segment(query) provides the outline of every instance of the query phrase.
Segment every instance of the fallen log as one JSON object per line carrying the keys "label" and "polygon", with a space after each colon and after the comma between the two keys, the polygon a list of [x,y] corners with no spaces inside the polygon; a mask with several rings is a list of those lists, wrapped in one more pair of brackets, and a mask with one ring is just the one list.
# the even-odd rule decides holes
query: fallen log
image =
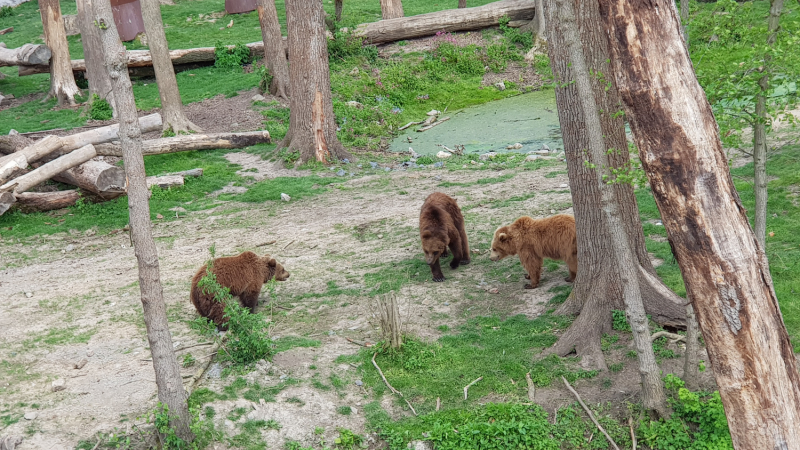
{"label": "fallen log", "polygon": [[16,194],[22,193],[62,172],[88,161],[96,156],[96,151],[93,145],[90,144],[45,164],[26,174],[7,182],[0,187],[0,191],[10,191]]}
{"label": "fallen log", "polygon": [[13,27],[10,27],[0,30],[0,35],[3,35],[8,33],[13,32],[14,28]]}
{"label": "fallen log", "polygon": [[16,175],[19,171],[27,168],[29,164],[40,159],[45,156],[50,154],[62,147],[62,142],[60,138],[51,135],[28,146],[21,150],[6,156],[0,158],[0,184]]}
{"label": "fallen log", "polygon": [[184,176],[178,175],[166,175],[162,176],[152,176],[146,178],[147,187],[151,188],[156,185],[162,189],[166,189],[172,187],[179,186],[183,186],[185,182]]}
{"label": "fallen log", "polygon": [[79,187],[82,189],[96,194],[105,200],[110,200],[126,193],[126,178],[124,168],[111,165],[104,161],[90,160],[84,163],[53,176],[53,180]]}
{"label": "fallen log", "polygon": [[30,44],[30,43],[14,49],[0,47],[0,67],[10,66],[33,65],[47,65],[51,57],[51,51],[47,46],[40,44]]}
{"label": "fallen log", "polygon": [[[142,151],[144,156],[195,150],[222,149],[230,149],[241,148],[263,143],[270,143],[270,136],[268,131],[252,131],[254,132],[205,134],[192,134],[144,141]],[[111,156],[122,156],[121,146],[117,143],[97,145],[98,155]]]}
{"label": "fallen log", "polygon": [[[62,149],[55,154],[61,155],[90,144],[94,145],[111,141],[118,138],[119,124],[113,124],[107,126],[93,129],[67,136],[61,137],[62,143]],[[162,126],[162,120],[160,114],[155,113],[139,118],[139,126],[142,133],[161,130]]]}
{"label": "fallen log", "polygon": [[4,214],[16,201],[15,195],[10,192],[0,192],[0,215]]}
{"label": "fallen log", "polygon": [[66,191],[46,192],[28,192],[17,194],[16,199],[19,209],[25,213],[49,211],[73,206],[78,200],[80,196],[76,190],[64,190]]}
{"label": "fallen log", "polygon": [[379,44],[432,35],[440,31],[466,31],[480,29],[498,25],[500,18],[506,16],[513,21],[533,19],[535,11],[535,3],[529,0],[503,0],[476,7],[442,11],[406,17],[384,20],[360,25],[355,29],[355,34],[364,37],[366,42],[374,44]]}

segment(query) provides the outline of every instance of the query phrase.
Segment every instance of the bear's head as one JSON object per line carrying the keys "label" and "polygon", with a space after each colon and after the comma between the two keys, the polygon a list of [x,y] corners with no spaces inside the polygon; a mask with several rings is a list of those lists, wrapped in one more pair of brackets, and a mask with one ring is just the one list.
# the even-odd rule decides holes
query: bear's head
{"label": "bear's head", "polygon": [[421,233],[421,238],[423,250],[425,255],[426,263],[429,265],[434,264],[438,259],[446,250],[448,243],[446,239],[446,235],[442,235],[426,230]]}
{"label": "bear's head", "polygon": [[284,267],[273,258],[269,255],[267,255],[261,259],[266,262],[267,270],[265,276],[264,283],[268,282],[269,280],[274,278],[277,281],[286,281],[290,277],[290,273],[284,269]]}
{"label": "bear's head", "polygon": [[513,242],[513,239],[508,226],[503,226],[496,230],[491,246],[490,260],[494,261],[498,261],[508,256],[516,254],[516,248]]}

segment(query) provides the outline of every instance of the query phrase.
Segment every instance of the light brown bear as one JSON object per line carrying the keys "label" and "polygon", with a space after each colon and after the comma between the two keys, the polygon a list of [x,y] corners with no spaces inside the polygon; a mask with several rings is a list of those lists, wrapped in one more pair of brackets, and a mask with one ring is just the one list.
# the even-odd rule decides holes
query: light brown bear
{"label": "light brown bear", "polygon": [[569,276],[565,281],[574,281],[577,270],[577,246],[575,221],[572,215],[561,214],[542,219],[535,219],[525,216],[518,219],[510,225],[498,228],[494,234],[490,257],[491,261],[498,261],[508,256],[519,255],[520,262],[528,274],[526,278],[530,279],[530,284],[525,285],[525,289],[532,289],[537,287],[539,283],[543,258],[562,260],[566,262],[569,270]]}
{"label": "light brown bear", "polygon": [[[286,281],[291,275],[276,260],[269,255],[261,257],[252,252],[248,251],[237,256],[229,257],[223,257],[214,259],[212,271],[216,276],[217,281],[221,286],[229,288],[231,295],[239,298],[240,303],[253,313],[257,304],[262,285],[272,279],[279,281]],[[221,329],[226,329],[227,319],[224,315],[224,305],[215,299],[212,294],[204,292],[202,288],[198,286],[199,281],[207,274],[207,266],[203,265],[192,278],[191,300],[200,315],[210,319]]]}
{"label": "light brown bear", "polygon": [[454,255],[450,265],[451,269],[456,269],[460,264],[465,265],[471,262],[468,242],[465,227],[464,219],[456,200],[443,193],[435,192],[428,196],[421,209],[419,226],[422,245],[426,261],[432,270],[433,281],[442,283],[445,279],[442,273],[440,265],[440,258],[447,256],[448,246]]}

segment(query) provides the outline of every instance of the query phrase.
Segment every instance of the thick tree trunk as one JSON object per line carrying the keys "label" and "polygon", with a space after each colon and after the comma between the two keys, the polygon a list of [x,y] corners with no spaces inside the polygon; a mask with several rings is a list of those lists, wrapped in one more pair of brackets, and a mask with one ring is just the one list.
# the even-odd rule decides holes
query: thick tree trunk
{"label": "thick tree trunk", "polygon": [[128,199],[131,230],[139,271],[139,281],[144,317],[154,368],[159,400],[169,408],[170,424],[178,436],[189,443],[194,439],[190,429],[191,419],[187,404],[187,394],[184,388],[169,329],[159,271],[158,255],[151,231],[149,200],[149,191],[145,182],[145,168],[141,151],[142,141],[136,113],[136,108],[126,62],[125,52],[118,35],[109,2],[94,1],[94,19],[107,25],[100,33],[104,58],[115,92],[115,99],[120,122],[119,135],[124,152],[123,159],[128,181]]}
{"label": "thick tree trunk", "polygon": [[23,46],[13,49],[9,49],[5,47],[0,47],[0,67],[10,66],[48,64],[51,58],[51,51],[47,46],[39,44],[24,44]]}
{"label": "thick tree trunk", "polygon": [[141,10],[149,47],[160,95],[163,124],[163,130],[179,134],[203,131],[186,118],[181,99],[173,66],[171,60],[163,25],[160,9],[160,0],[141,0]]}
{"label": "thick tree trunk", "polygon": [[51,86],[48,98],[56,97],[60,106],[66,104],[75,105],[75,96],[80,94],[72,72],[65,28],[61,13],[59,0],[38,0],[39,7],[43,25],[45,43],[52,53],[50,61]]}
{"label": "thick tree trunk", "polygon": [[500,18],[507,16],[511,21],[532,20],[535,15],[535,3],[529,0],[502,0],[482,6],[455,10],[448,10],[363,24],[358,26],[355,33],[363,37],[367,43],[378,44],[432,35],[441,30],[452,32],[475,30],[498,25]]}
{"label": "thick tree trunk", "polygon": [[343,0],[335,0],[335,20],[340,23],[341,19],[343,10]]}
{"label": "thick tree trunk", "polygon": [[467,7],[467,3],[466,0],[459,0],[458,3],[458,8],[460,9],[465,8]]}
{"label": "thick tree trunk", "polygon": [[110,164],[104,161],[91,160],[53,176],[53,180],[79,187],[84,190],[97,194],[102,198],[108,200],[124,194],[126,190],[126,177],[124,169]]}
{"label": "thick tree trunk", "polygon": [[290,94],[290,90],[289,71],[277,11],[275,4],[275,0],[258,0],[258,5],[257,7],[261,29],[262,37],[264,44],[265,64],[272,78],[269,88],[269,93],[288,101]]}
{"label": "thick tree trunk", "polygon": [[16,195],[17,204],[21,211],[27,213],[48,211],[65,208],[72,206],[81,198],[76,190],[64,190],[66,191],[46,192],[27,192]]}
{"label": "thick tree trunk", "polygon": [[382,20],[401,18],[405,15],[404,14],[402,4],[402,0],[380,0],[382,15]]}
{"label": "thick tree trunk", "polygon": [[600,10],[607,34],[613,71],[644,166],[703,334],[736,449],[800,449],[800,373],[773,287],[767,259],[753,233],[731,177],[712,110],[697,80],[682,40],[678,16],[673,0],[652,0],[646,4],[631,0],[600,0]]}
{"label": "thick tree trunk", "polygon": [[111,106],[113,110],[113,115],[116,119],[115,104],[111,81],[103,63],[99,33],[100,29],[92,23],[93,1],[105,1],[103,0],[76,0],[78,25],[80,29],[81,41],[84,52],[84,57],[86,68],[85,76],[89,84],[89,102],[94,102],[94,95],[101,99],[105,99]]}
{"label": "thick tree trunk", "polygon": [[[615,248],[600,205],[601,193],[595,169],[586,164],[587,160],[594,167],[626,168],[630,164],[622,118],[615,114],[619,107],[619,97],[613,85],[606,89],[607,83],[597,77],[592,77],[595,104],[601,112],[600,119],[608,155],[598,161],[582,151],[590,146],[585,131],[586,123],[576,88],[573,82],[575,78],[564,47],[562,26],[551,3],[546,1],[544,9],[549,37],[548,50],[554,74],[557,78],[556,97],[566,156],[578,237],[578,251],[579,269],[571,295],[555,313],[579,316],[551,349],[554,353],[564,356],[575,350],[585,367],[605,370],[606,366],[600,346],[602,335],[611,331],[612,309],[624,310],[622,282],[617,264],[610,264],[606,255],[613,254]],[[625,183],[615,183],[613,187],[631,249],[634,253],[639,274],[639,286],[646,310],[658,324],[682,328],[685,323],[685,311],[680,298],[666,288],[657,277],[647,253],[633,187]],[[579,2],[576,10],[580,19],[578,23],[584,55],[589,68],[596,73],[609,73],[608,58],[597,7],[589,2]]]}
{"label": "thick tree trunk", "polygon": [[82,148],[42,165],[38,168],[26,174],[7,182],[0,187],[1,191],[11,190],[15,193],[22,193],[62,172],[81,164],[96,156],[95,148],[91,144]]}
{"label": "thick tree trunk", "polygon": [[[143,155],[154,155],[185,151],[215,149],[231,149],[247,147],[258,144],[271,142],[268,131],[256,131],[240,133],[220,133],[207,135],[195,134],[143,141]],[[98,155],[113,156],[122,156],[122,147],[117,143],[101,144],[97,146]]]}
{"label": "thick tree trunk", "polygon": [[302,162],[313,160],[325,163],[351,157],[338,140],[332,106],[327,46],[324,24],[324,12],[321,1],[313,0],[288,0],[286,6],[289,49],[291,91],[290,126],[284,140],[278,147],[300,151]]}

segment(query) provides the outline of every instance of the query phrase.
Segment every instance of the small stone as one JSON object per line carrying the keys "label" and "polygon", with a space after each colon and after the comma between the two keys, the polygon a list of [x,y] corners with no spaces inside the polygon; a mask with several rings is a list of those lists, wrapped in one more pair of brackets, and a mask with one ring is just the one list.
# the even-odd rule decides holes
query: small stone
{"label": "small stone", "polygon": [[357,75],[359,74],[359,70],[358,67],[354,67],[349,73],[351,75]]}
{"label": "small stone", "polygon": [[490,153],[483,154],[479,156],[479,158],[481,161],[485,161],[493,158],[498,154],[495,152],[488,152]]}
{"label": "small stone", "polygon": [[654,224],[657,226],[663,226],[663,225],[662,221],[658,221]]}
{"label": "small stone", "polygon": [[359,103],[361,102],[353,101],[349,101],[345,104],[349,107],[358,108],[356,109],[361,109],[363,108],[363,104]]}
{"label": "small stone", "polygon": [[358,386],[362,386],[364,384],[362,380],[358,379],[360,380],[355,380],[355,384]]}
{"label": "small stone", "polygon": [[330,336],[332,336],[336,335],[336,332],[332,330],[328,332],[329,337]]}
{"label": "small stone", "polygon": [[32,292],[26,292],[25,295],[28,298],[32,298],[33,294]]}
{"label": "small stone", "polygon": [[528,155],[525,159],[525,161],[535,161],[539,159],[539,156],[537,155]]}
{"label": "small stone", "polygon": [[343,176],[347,173],[342,169],[338,170],[340,171],[337,171],[336,175],[339,176]]}
{"label": "small stone", "polygon": [[409,147],[409,153],[410,153],[412,158],[416,158],[415,159],[420,157],[421,156],[412,149],[414,148]]}
{"label": "small stone", "polygon": [[363,167],[363,165],[362,164],[358,164],[357,167],[358,169],[359,167],[359,169]]}
{"label": "small stone", "polygon": [[158,213],[156,216],[157,219],[164,219],[164,216],[162,214]]}
{"label": "small stone", "polygon": [[254,420],[256,419],[258,415],[257,411],[250,411],[252,412],[248,413],[247,418],[249,420]]}
{"label": "small stone", "polygon": [[92,357],[94,354],[93,350],[87,350],[86,355],[88,357]]}
{"label": "small stone", "polygon": [[433,450],[433,445],[431,442],[427,441],[413,441],[408,444],[408,448],[412,450]]}
{"label": "small stone", "polygon": [[17,130],[13,129],[11,129],[8,134],[10,136],[17,135],[20,133]]}
{"label": "small stone", "polygon": [[342,163],[345,164],[349,164],[350,162],[348,158],[344,158],[343,160],[342,158]]}
{"label": "small stone", "polygon": [[24,419],[27,420],[35,420],[38,415],[38,413],[36,412],[29,412],[24,415]]}
{"label": "small stone", "polygon": [[443,305],[445,306],[449,306],[449,302],[444,302]]}
{"label": "small stone", "polygon": [[535,154],[543,155],[547,155],[551,152],[549,150],[545,149],[542,149],[534,151]]}
{"label": "small stone", "polygon": [[494,85],[499,91],[503,91],[507,88],[502,80]]}
{"label": "small stone", "polygon": [[186,21],[189,22],[193,21],[192,20],[192,19],[191,17],[187,17]]}
{"label": "small stone", "polygon": [[225,420],[225,426],[230,429],[236,428],[235,427],[235,423],[229,420]]}
{"label": "small stone", "polygon": [[66,252],[70,252],[75,249],[74,245],[70,244],[66,246],[65,249]]}
{"label": "small stone", "polygon": [[432,110],[425,114],[428,116],[437,116],[442,113],[439,112],[441,111],[436,110]]}
{"label": "small stone", "polygon": [[372,169],[374,169],[378,167],[378,164],[374,162],[371,162],[369,163]]}
{"label": "small stone", "polygon": [[288,202],[292,199],[291,198],[288,194],[284,193],[280,193],[282,194],[280,195],[282,200]]}
{"label": "small stone", "polygon": [[74,365],[74,368],[79,370],[83,368],[88,362],[88,360],[84,358]]}
{"label": "small stone", "polygon": [[561,188],[567,188],[569,187],[568,184],[564,183],[563,183],[558,186]]}
{"label": "small stone", "polygon": [[385,167],[384,170],[386,172],[390,172],[391,170],[391,168],[387,167]]}
{"label": "small stone", "polygon": [[347,27],[342,27],[341,29],[340,27],[340,32],[343,33],[347,33],[349,32],[349,28]]}
{"label": "small stone", "polygon": [[436,156],[439,158],[448,158],[453,155],[452,154],[448,152],[443,151],[439,151]]}
{"label": "small stone", "polygon": [[65,380],[62,378],[56,380],[51,383],[51,387],[53,392],[56,392],[64,390],[66,388],[65,384],[66,384]]}
{"label": "small stone", "polygon": [[497,288],[492,288],[487,291],[492,294],[495,294],[499,293],[499,289]]}
{"label": "small stone", "polygon": [[550,210],[550,214],[555,214],[556,212],[556,210],[552,209]]}
{"label": "small stone", "polygon": [[258,95],[254,95],[251,99],[252,102],[261,102],[265,101],[265,97],[263,95],[257,94]]}
{"label": "small stone", "polygon": [[[433,164],[434,169],[435,168],[439,168],[443,167],[444,163],[440,161]],[[437,179],[439,178],[437,175]]]}
{"label": "small stone", "polygon": [[520,143],[515,143],[515,144],[507,146],[506,148],[509,149],[520,149],[524,146]]}

